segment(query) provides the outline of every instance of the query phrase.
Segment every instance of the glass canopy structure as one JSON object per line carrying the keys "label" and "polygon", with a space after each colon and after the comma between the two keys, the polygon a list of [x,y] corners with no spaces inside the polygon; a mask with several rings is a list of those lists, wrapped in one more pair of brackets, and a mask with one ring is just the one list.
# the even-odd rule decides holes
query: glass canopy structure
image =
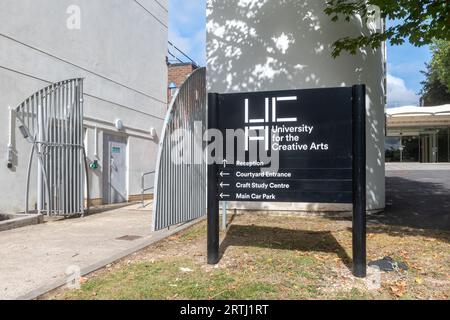
{"label": "glass canopy structure", "polygon": [[387,128],[386,133],[385,150],[386,162],[418,162],[427,163],[450,162],[450,104],[446,105],[433,107],[406,107],[387,109],[386,116],[386,120]]}

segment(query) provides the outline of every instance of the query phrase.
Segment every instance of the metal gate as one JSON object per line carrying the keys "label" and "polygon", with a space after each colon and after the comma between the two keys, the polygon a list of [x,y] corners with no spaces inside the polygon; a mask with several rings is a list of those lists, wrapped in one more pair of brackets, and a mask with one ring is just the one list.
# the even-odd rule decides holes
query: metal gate
{"label": "metal gate", "polygon": [[204,148],[203,135],[206,129],[206,68],[200,68],[193,72],[181,87],[173,100],[164,125],[156,168],[155,187],[155,198],[153,212],[153,230],[159,230],[182,223],[194,220],[206,215],[206,165],[203,159],[203,152]]}
{"label": "metal gate", "polygon": [[88,182],[87,165],[84,146],[83,111],[83,79],[72,79],[53,84],[37,92],[22,103],[16,110],[16,116],[19,122],[19,128],[25,139],[33,145],[29,159],[26,192],[26,214],[29,210],[30,178],[34,156],[37,158],[37,213],[45,212],[50,216],[60,216],[85,215],[85,183],[84,176]]}

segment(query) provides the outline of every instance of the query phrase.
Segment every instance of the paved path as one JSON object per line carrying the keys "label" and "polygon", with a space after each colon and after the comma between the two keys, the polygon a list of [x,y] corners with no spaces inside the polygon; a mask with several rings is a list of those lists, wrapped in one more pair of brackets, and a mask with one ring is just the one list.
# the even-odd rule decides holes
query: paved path
{"label": "paved path", "polygon": [[450,230],[450,164],[417,164],[387,164],[386,179],[386,212],[378,218],[383,223],[392,224],[416,228],[444,230]]}
{"label": "paved path", "polygon": [[[83,275],[93,271],[169,235],[179,231],[182,227],[155,233],[151,233],[151,219],[150,206],[145,210],[137,210],[138,206],[132,206],[90,216],[85,218],[51,222],[8,231],[0,232],[0,299],[28,299],[33,298],[65,283],[67,277],[65,273],[69,266],[80,266]],[[133,240],[118,240],[125,236],[140,237]]]}

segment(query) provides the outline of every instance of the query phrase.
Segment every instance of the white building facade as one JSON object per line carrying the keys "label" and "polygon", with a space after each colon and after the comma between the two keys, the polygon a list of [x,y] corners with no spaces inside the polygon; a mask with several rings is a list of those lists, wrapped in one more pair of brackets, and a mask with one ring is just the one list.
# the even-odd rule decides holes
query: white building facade
{"label": "white building facade", "polygon": [[[154,171],[158,148],[158,136],[162,128],[167,107],[167,71],[166,60],[168,33],[168,0],[38,0],[0,0],[0,111],[0,155],[3,160],[0,166],[0,212],[19,212],[24,210],[28,159],[31,147],[20,134],[14,119],[10,119],[8,108],[15,108],[31,95],[52,83],[67,79],[84,78],[84,133],[88,164],[98,163],[98,168],[89,169],[90,195],[93,204],[106,204],[140,199],[142,173]],[[36,202],[35,182],[36,172],[32,173],[30,207]],[[8,147],[14,151],[11,167],[7,166]],[[109,174],[110,170],[119,170],[121,174],[112,182]],[[149,175],[145,187],[150,188],[153,183],[153,176]],[[121,161],[111,164],[114,157]]]}
{"label": "white building facade", "polygon": [[[338,38],[376,31],[384,26],[380,20],[367,25],[359,19],[355,19],[350,22],[332,22],[330,17],[324,14],[326,0],[285,1],[271,0],[208,0],[207,9],[207,83],[209,92],[225,93],[350,86],[361,84],[367,84],[367,201],[369,210],[380,210],[385,208],[384,119],[386,84],[386,55],[384,46],[378,50],[362,49],[355,55],[344,53],[334,60],[331,55],[332,45]],[[239,208],[252,208],[260,210],[297,210],[320,211],[348,210],[350,206],[332,205],[278,203],[266,204],[233,204]]]}

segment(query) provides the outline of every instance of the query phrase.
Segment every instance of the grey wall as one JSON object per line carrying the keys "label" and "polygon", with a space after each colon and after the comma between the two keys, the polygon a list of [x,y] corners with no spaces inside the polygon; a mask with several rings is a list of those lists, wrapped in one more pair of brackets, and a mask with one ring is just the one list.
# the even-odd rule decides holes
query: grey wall
{"label": "grey wall", "polygon": [[[87,133],[86,140],[89,159],[94,160],[94,126],[99,128],[98,161],[102,164],[102,132],[106,131],[125,136],[128,140],[128,194],[140,194],[140,173],[154,170],[158,144],[150,136],[150,130],[153,126],[159,134],[167,106],[167,69],[165,60],[167,49],[167,0],[13,0],[0,0],[0,130],[0,211],[23,211],[27,160],[30,149],[21,136],[14,137],[16,156],[13,170],[6,169],[6,157],[8,130],[7,106],[15,107],[36,91],[52,82],[77,77],[85,77],[85,112]],[[70,5],[77,5],[81,10],[81,28],[73,30],[67,28],[67,21],[70,16],[66,11]],[[91,197],[102,198],[102,169],[91,173]],[[122,119],[126,129],[119,133],[113,126],[115,119]]]}
{"label": "grey wall", "polygon": [[[331,44],[340,37],[370,32],[366,25],[355,19],[352,23],[334,23],[323,13],[326,0],[226,0],[208,0],[207,11],[207,79],[209,91],[223,93],[243,91],[257,91],[348,86],[361,83],[367,84],[367,146],[368,209],[380,209],[385,207],[384,140],[385,72],[385,48],[378,50],[362,49],[354,56],[344,54],[335,60],[331,56]],[[273,206],[260,204],[259,208],[267,209],[276,208],[319,210],[335,210],[339,207],[308,204],[298,206],[279,204]]]}

